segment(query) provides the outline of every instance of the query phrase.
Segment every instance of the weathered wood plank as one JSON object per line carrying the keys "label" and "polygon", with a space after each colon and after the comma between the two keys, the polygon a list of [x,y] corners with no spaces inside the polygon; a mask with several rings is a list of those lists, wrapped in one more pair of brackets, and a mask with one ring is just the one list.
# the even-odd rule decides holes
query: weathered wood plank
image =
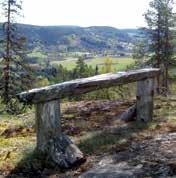
{"label": "weathered wood plank", "polygon": [[137,120],[140,121],[148,122],[152,120],[153,116],[153,104],[154,86],[154,78],[150,78],[142,81],[138,81],[137,84]]}
{"label": "weathered wood plank", "polygon": [[133,71],[125,72],[121,72],[114,74],[110,73],[82,79],[74,80],[50,86],[37,89],[29,90],[31,91],[24,92],[16,96],[18,97],[20,101],[30,103],[39,103],[54,100],[63,98],[69,96],[78,95],[90,92],[96,90],[104,88],[108,88],[114,86],[125,84],[137,81],[144,80],[148,78],[152,78],[157,76],[160,72],[160,70],[155,68],[149,68],[145,69],[142,69]]}

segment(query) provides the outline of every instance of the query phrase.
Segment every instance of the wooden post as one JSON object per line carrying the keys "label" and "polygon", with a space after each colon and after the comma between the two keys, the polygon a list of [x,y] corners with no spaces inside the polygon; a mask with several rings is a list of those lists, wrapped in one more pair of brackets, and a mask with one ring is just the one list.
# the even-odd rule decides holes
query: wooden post
{"label": "wooden post", "polygon": [[140,121],[148,122],[152,120],[153,116],[153,104],[154,86],[154,78],[150,78],[142,81],[138,81],[137,84],[137,120]]}
{"label": "wooden post", "polygon": [[37,151],[46,155],[53,162],[61,167],[66,168],[72,167],[74,165],[85,160],[83,154],[71,140],[65,135],[61,132],[61,123],[60,108],[60,104],[59,100],[54,100],[44,103],[40,103],[36,104],[36,121],[37,143]]}
{"label": "wooden post", "polygon": [[36,105],[36,123],[37,141],[37,150],[42,152],[45,150],[45,146],[48,142],[48,141],[56,136],[61,134],[61,127],[60,108],[60,104],[59,100],[55,100],[53,101],[52,101],[44,103],[40,103]]}

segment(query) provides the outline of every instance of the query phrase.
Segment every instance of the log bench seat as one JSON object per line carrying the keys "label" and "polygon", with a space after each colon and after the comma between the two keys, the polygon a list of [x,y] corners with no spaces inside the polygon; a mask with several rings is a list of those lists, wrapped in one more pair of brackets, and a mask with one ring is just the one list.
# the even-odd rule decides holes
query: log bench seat
{"label": "log bench seat", "polygon": [[67,136],[62,133],[61,125],[60,106],[60,102],[63,98],[87,93],[93,91],[101,89],[130,83],[137,82],[136,106],[137,114],[137,120],[147,122],[152,120],[153,114],[153,105],[154,85],[155,79],[160,73],[160,69],[154,68],[148,68],[144,69],[136,70],[125,72],[111,73],[94,76],[92,77],[74,80],[61,83],[45,87],[34,89],[20,93],[17,96],[21,102],[31,104],[35,104],[36,115],[35,116],[36,121],[37,143],[37,150],[42,153],[46,155],[56,164],[64,168],[69,168],[78,163],[84,161],[84,155],[79,149]]}

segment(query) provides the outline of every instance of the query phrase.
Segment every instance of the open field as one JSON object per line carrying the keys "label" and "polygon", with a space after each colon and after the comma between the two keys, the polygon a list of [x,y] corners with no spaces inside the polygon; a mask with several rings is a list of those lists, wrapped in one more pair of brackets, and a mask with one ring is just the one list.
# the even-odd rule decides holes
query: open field
{"label": "open field", "polygon": [[38,51],[34,51],[34,52],[28,54],[29,57],[33,57],[37,58],[46,59],[47,57],[47,55],[43,54],[43,53]]}
{"label": "open field", "polygon": [[[115,71],[125,70],[127,67],[128,66],[134,64],[134,60],[131,58],[109,58],[111,61],[112,59],[113,69]],[[76,65],[77,58],[76,60],[76,58],[72,58],[67,60],[61,61],[53,61],[52,64],[59,64],[57,65],[61,64],[65,67],[70,70],[74,68]],[[101,57],[103,58],[95,58],[86,60],[86,63],[91,66],[94,67],[97,65],[101,68],[102,66],[103,68],[103,64],[107,58],[105,57]]]}

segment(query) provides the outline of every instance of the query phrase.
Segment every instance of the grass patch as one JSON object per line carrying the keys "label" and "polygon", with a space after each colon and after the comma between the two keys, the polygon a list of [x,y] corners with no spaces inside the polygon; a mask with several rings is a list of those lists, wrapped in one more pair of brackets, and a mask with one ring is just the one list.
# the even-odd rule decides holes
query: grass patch
{"label": "grass patch", "polygon": [[111,152],[123,151],[122,150],[122,146],[124,150],[125,148],[129,147],[128,146],[134,138],[137,138],[139,132],[143,132],[148,129],[154,128],[156,124],[152,123],[148,123],[148,124],[140,122],[134,122],[134,123],[127,125],[124,124],[122,127],[117,127],[110,129],[109,129],[106,131],[100,132],[95,134],[91,134],[90,136],[85,139],[82,139],[79,144],[79,148],[85,153],[89,155],[96,154]]}
{"label": "grass patch", "polygon": [[[28,150],[30,148],[34,149],[35,148],[35,144],[36,138],[35,133],[33,132],[29,134],[28,130],[34,122],[34,118],[32,112],[34,111],[30,111],[30,112],[17,116],[5,114],[0,115],[0,170],[5,172],[6,171],[12,171],[21,160],[25,156],[26,152],[25,150]],[[18,129],[15,128],[21,128],[19,127],[23,128],[18,134]],[[5,133],[5,132],[10,135],[7,137],[2,134]]]}
{"label": "grass patch", "polygon": [[[99,155],[107,153],[114,152],[115,150],[114,148],[118,145],[120,147],[125,144],[128,144],[128,138],[127,140],[124,136],[123,139],[121,136],[119,139],[117,134],[103,133],[99,133],[87,139],[81,141],[79,145],[79,147],[85,154],[90,155],[94,154]],[[130,134],[129,137],[131,137]]]}
{"label": "grass patch", "polygon": [[48,56],[39,51],[34,51],[28,54],[29,57],[35,57],[44,59],[48,58],[46,57]]}
{"label": "grass patch", "polygon": [[[127,66],[134,64],[134,60],[131,58],[110,58],[111,61],[112,59],[113,71],[117,71],[126,70]],[[91,65],[93,67],[97,66],[95,65],[103,64],[106,58],[93,58],[95,59],[87,60],[86,64],[87,63],[89,65]],[[104,65],[100,66],[102,65],[99,66],[101,67]]]}

